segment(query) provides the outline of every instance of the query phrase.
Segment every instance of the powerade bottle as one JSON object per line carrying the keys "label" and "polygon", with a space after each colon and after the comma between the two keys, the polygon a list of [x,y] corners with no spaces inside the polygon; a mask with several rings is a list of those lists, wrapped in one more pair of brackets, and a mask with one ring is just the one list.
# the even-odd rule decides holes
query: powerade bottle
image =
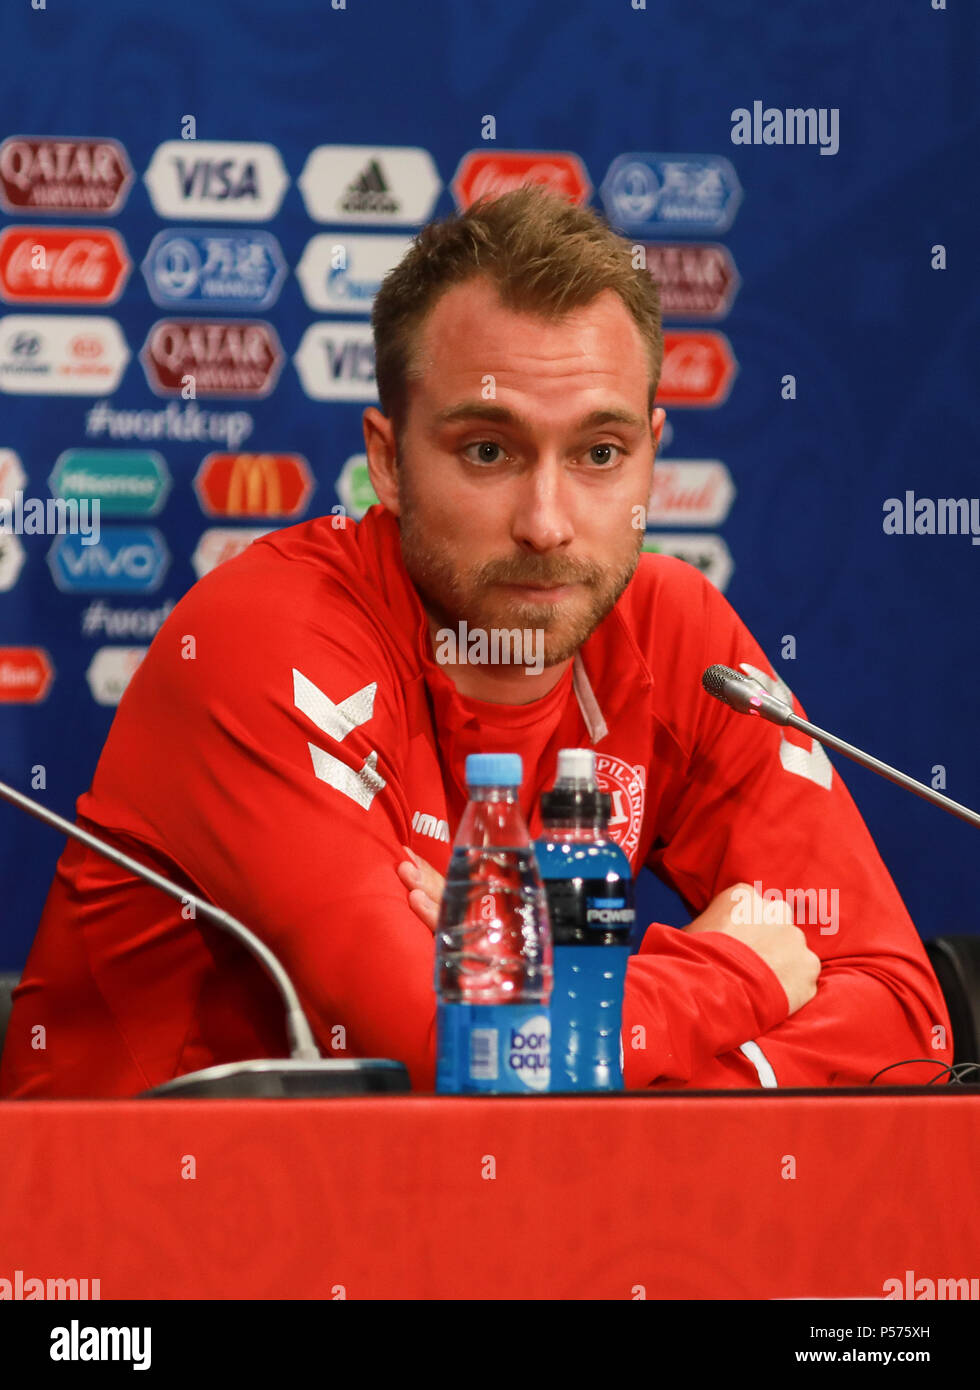
{"label": "powerade bottle", "polygon": [[452,850],[436,931],[437,1055],[436,1092],[464,1094],[530,1094],[548,1092],[550,1081],[550,997],[552,985],[552,947],[546,900],[530,836],[517,798],[522,779],[522,759],[516,754],[476,754],[466,759],[466,778],[469,797]]}
{"label": "powerade bottle", "polygon": [[554,984],[552,996],[552,1091],[607,1091],[623,1089],[622,1002],[635,913],[631,872],[628,856],[607,835],[612,798],[599,790],[595,775],[595,754],[586,748],[559,751],[556,784],[540,801],[544,834],[535,846],[548,901],[554,947]]}

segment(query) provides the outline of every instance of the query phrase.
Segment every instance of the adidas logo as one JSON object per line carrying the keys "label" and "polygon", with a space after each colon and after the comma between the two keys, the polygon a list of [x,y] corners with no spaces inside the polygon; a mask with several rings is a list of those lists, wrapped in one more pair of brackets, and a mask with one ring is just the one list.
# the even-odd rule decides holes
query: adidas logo
{"label": "adidas logo", "polygon": [[400,211],[400,203],[391,193],[378,160],[372,158],[358,176],[349,185],[341,201],[341,210],[351,213],[381,213],[395,215]]}

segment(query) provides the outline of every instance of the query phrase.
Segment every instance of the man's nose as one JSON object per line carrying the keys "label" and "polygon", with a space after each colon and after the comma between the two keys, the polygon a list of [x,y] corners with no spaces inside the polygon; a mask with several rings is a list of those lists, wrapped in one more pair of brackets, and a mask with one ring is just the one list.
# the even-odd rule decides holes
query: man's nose
{"label": "man's nose", "polygon": [[512,537],[525,547],[544,552],[567,544],[574,538],[568,477],[558,459],[540,458],[521,480],[515,500],[512,527]]}

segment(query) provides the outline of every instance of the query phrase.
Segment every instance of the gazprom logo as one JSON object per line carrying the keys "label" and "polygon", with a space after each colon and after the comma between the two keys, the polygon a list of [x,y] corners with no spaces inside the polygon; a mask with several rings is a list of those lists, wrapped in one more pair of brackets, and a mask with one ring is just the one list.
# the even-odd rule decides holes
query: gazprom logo
{"label": "gazprom logo", "polygon": [[67,534],[59,536],[49,551],[48,561],[55,584],[64,591],[99,593],[129,592],[138,593],[150,592],[158,588],[169,566],[170,556],[162,536],[154,527],[102,527],[99,544],[85,546],[78,535]]}
{"label": "gazprom logo", "polygon": [[550,1045],[551,1031],[550,1018],[544,1013],[526,1021],[517,1027],[511,1026],[508,1030],[507,1053],[507,1066],[523,1084],[536,1091],[547,1091],[550,1084]]}

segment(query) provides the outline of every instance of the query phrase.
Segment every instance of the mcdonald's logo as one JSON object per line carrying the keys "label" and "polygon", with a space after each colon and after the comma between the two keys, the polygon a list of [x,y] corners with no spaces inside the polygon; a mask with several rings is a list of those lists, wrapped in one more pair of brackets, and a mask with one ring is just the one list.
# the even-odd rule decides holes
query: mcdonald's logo
{"label": "mcdonald's logo", "polygon": [[295,517],[308,507],[314,484],[307,460],[296,454],[249,453],[212,453],[204,459],[193,483],[203,512],[215,516],[250,518],[257,517]]}

